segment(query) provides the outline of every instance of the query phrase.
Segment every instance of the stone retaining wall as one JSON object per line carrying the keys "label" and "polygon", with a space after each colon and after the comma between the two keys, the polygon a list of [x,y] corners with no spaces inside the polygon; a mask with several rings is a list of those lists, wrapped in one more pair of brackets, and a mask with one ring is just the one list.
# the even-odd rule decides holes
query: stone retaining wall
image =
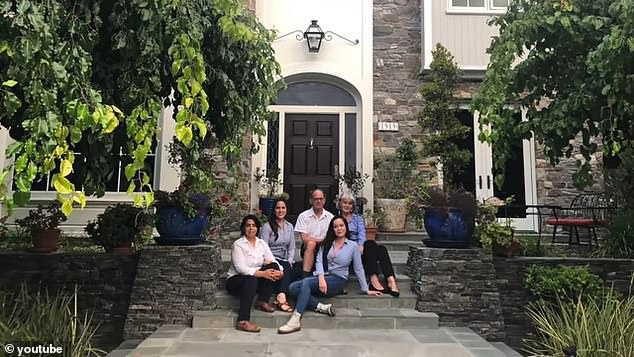
{"label": "stone retaining wall", "polygon": [[163,324],[178,324],[191,326],[193,311],[211,309],[215,308],[215,290],[216,282],[221,272],[221,257],[220,244],[215,243],[210,245],[184,246],[146,246],[140,253],[138,266],[130,301],[127,318],[125,324],[124,339],[144,338],[148,336]]}
{"label": "stone retaining wall", "polygon": [[533,257],[499,258],[495,257],[494,261],[497,283],[501,296],[502,308],[506,333],[506,343],[516,349],[522,348],[522,340],[529,331],[529,322],[525,314],[526,306],[531,299],[530,293],[524,286],[524,277],[528,266],[535,264],[548,266],[567,265],[580,265],[587,266],[607,284],[627,296],[629,292],[632,276],[634,272],[634,260],[626,259],[589,259],[585,258]]}
{"label": "stone retaining wall", "polygon": [[0,253],[0,292],[12,292],[19,288],[24,281],[30,289],[46,288],[51,294],[61,291],[67,294],[72,294],[76,284],[79,288],[78,295],[79,308],[82,313],[94,309],[93,323],[101,323],[96,335],[96,343],[100,346],[108,346],[120,343],[127,311],[138,259],[136,255],[126,256],[110,254],[78,253],[63,253],[43,254],[21,253]]}
{"label": "stone retaining wall", "polygon": [[448,326],[459,326],[469,327],[487,339],[493,341],[503,341],[505,337],[501,298],[496,281],[496,275],[491,254],[481,249],[442,249],[410,246],[407,264],[407,273],[412,280],[412,288],[418,297],[416,305],[416,310],[424,312],[433,312],[439,315],[441,325]]}

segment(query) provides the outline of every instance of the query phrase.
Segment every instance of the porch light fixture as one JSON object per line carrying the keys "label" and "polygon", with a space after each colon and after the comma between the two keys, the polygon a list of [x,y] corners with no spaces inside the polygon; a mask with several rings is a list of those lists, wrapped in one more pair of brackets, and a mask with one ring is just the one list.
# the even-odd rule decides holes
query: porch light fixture
{"label": "porch light fixture", "polygon": [[292,34],[296,34],[295,38],[299,41],[306,40],[309,53],[318,53],[320,49],[323,40],[330,41],[332,40],[332,34],[348,42],[353,45],[358,45],[359,39],[351,40],[332,31],[328,31],[324,32],[318,24],[318,20],[311,20],[311,23],[305,31],[295,30],[277,37],[275,40],[283,38]]}

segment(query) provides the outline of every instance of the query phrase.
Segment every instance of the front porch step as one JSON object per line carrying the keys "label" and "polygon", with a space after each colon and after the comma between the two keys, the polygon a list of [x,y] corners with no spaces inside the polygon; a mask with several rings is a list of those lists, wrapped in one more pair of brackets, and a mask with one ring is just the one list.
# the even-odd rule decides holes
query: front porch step
{"label": "front porch step", "polygon": [[[366,294],[362,294],[357,285],[354,289],[350,289],[347,294],[338,295],[330,298],[319,298],[322,303],[333,303],[338,308],[350,308],[354,309],[365,308],[405,308],[414,309],[417,297],[412,291],[401,290],[400,296],[396,298],[386,294],[379,296],[370,296]],[[239,300],[235,297],[229,294],[224,290],[220,290],[216,292],[216,304],[219,309],[237,309],[239,306]]]}
{"label": "front porch step", "polygon": [[385,244],[391,241],[407,241],[422,244],[422,240],[428,238],[427,232],[417,231],[405,232],[401,233],[387,232],[383,232],[379,231],[377,234],[377,242],[381,244]]}
{"label": "front porch step", "polygon": [[[411,278],[406,275],[397,273],[396,276],[398,286],[401,292],[402,293],[406,291],[411,291]],[[348,291],[354,290],[358,290],[359,286],[358,281],[355,275],[351,271],[346,287]],[[218,286],[220,290],[224,290],[225,288],[226,274],[219,279],[219,284]],[[385,288],[387,285],[382,275],[381,277],[382,283]]]}
{"label": "front porch step", "polygon": [[[337,317],[332,317],[318,313],[306,311],[302,319],[302,328],[337,329],[425,329],[438,328],[438,315],[431,313],[423,313],[412,309],[392,308],[361,308],[357,309],[345,308],[336,306]],[[192,329],[206,328],[232,328],[236,325],[237,310],[195,311],[193,315]],[[277,328],[285,324],[290,317],[290,313],[276,311],[272,313],[266,313],[255,309],[251,314],[251,321],[264,328]]]}
{"label": "front porch step", "polygon": [[[408,251],[398,251],[388,250],[389,255],[392,262],[393,267],[396,274],[405,274],[407,269],[406,263],[408,256]],[[222,265],[224,271],[228,271],[229,267],[231,263],[231,249],[222,249]]]}

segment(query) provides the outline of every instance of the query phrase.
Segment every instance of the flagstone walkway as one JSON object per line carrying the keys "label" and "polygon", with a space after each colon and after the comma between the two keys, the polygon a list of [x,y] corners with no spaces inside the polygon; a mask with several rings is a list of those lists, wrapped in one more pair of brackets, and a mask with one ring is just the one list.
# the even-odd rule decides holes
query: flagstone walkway
{"label": "flagstone walkway", "polygon": [[114,357],[201,356],[219,356],[228,357],[251,356],[281,357],[286,356],[303,357],[358,356],[371,357],[375,356],[420,357],[520,357],[521,355],[501,343],[491,344],[467,328],[405,329],[400,330],[390,329],[338,329],[304,329],[298,333],[287,335],[278,335],[274,328],[266,328],[257,334],[241,332],[231,328],[218,328],[194,329],[183,326],[164,325],[148,338],[137,345],[138,341],[124,342],[119,348],[108,355]]}

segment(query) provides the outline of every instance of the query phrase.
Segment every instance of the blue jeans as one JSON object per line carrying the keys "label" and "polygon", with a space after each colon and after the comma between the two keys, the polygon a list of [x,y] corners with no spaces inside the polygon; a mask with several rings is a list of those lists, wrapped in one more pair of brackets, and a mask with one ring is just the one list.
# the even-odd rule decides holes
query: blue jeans
{"label": "blue jeans", "polygon": [[315,309],[319,302],[316,296],[325,297],[331,297],[339,294],[344,290],[347,280],[335,275],[329,274],[331,275],[325,275],[327,286],[327,294],[325,295],[320,292],[319,287],[319,282],[318,277],[307,277],[300,281],[293,282],[289,287],[289,291],[290,295],[296,298],[296,303],[295,307],[297,312],[301,314],[305,312],[306,308]]}

